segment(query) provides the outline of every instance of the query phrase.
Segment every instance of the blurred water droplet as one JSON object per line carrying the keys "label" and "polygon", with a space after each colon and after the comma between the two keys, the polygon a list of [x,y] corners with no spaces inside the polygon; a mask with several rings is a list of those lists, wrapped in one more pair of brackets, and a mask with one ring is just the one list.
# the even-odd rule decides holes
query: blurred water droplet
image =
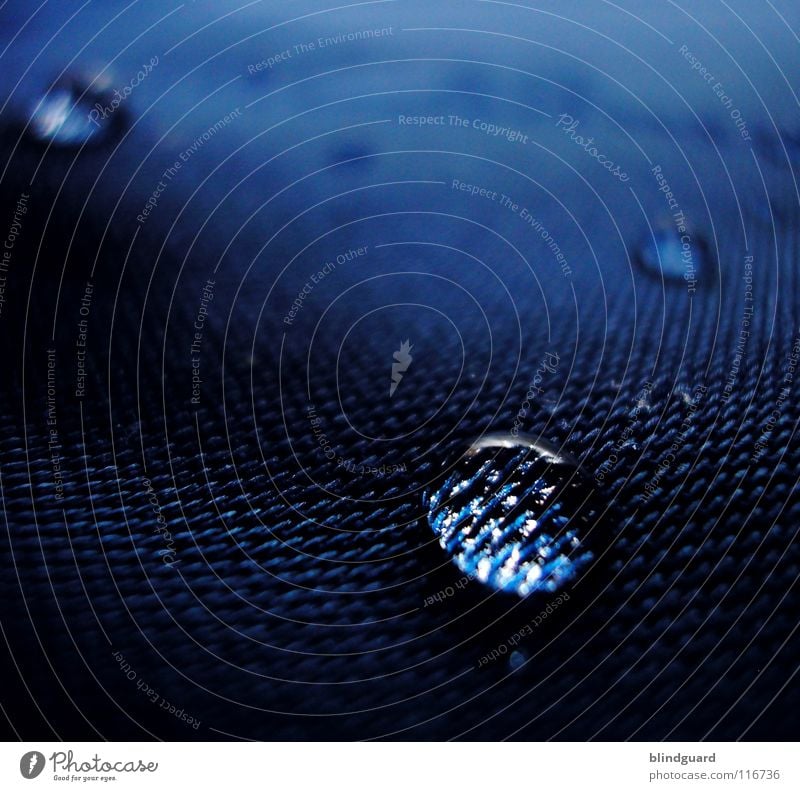
{"label": "blurred water droplet", "polygon": [[647,239],[637,252],[637,259],[644,268],[652,274],[663,276],[665,280],[676,281],[684,280],[689,285],[695,287],[705,268],[707,256],[705,242],[690,233],[680,234],[676,228],[661,228],[656,230]]}
{"label": "blurred water droplet", "polygon": [[509,657],[509,664],[512,669],[517,669],[525,663],[526,659],[525,655],[522,652],[514,650]]}
{"label": "blurred water droplet", "polygon": [[539,591],[554,592],[575,579],[592,563],[593,555],[584,541],[592,518],[592,509],[588,501],[590,492],[578,474],[576,460],[546,442],[522,435],[489,434],[476,441],[447,475],[442,485],[430,495],[428,519],[442,546],[461,570],[496,590],[515,592],[523,596]]}
{"label": "blurred water droplet", "polygon": [[[37,141],[67,147],[78,147],[86,143],[99,144],[109,137],[115,115],[109,112],[110,106],[103,91],[89,86],[88,83],[73,77],[59,83],[48,91],[35,105],[32,111],[28,127],[29,134]],[[117,117],[122,110],[116,110]]]}

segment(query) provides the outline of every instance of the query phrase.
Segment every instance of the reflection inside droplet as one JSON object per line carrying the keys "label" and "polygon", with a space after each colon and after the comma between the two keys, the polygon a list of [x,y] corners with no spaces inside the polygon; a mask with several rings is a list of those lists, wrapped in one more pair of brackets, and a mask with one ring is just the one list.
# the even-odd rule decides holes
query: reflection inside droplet
{"label": "reflection inside droplet", "polygon": [[462,571],[494,589],[515,592],[523,596],[539,591],[554,592],[575,579],[590,565],[593,557],[585,542],[592,510],[587,502],[590,494],[578,473],[576,460],[546,442],[522,435],[492,434],[476,440],[448,473],[443,484],[429,496],[429,522],[443,547]]}
{"label": "reflection inside droplet", "polygon": [[98,143],[107,137],[110,129],[112,116],[108,111],[104,98],[105,94],[76,80],[70,80],[54,87],[39,100],[32,111],[28,127],[29,134],[38,141],[63,146],[71,146],[76,147],[86,143]]}
{"label": "reflection inside droplet", "polygon": [[699,279],[706,267],[706,250],[705,243],[687,230],[681,231],[677,228],[658,228],[647,239],[637,252],[636,256],[641,265],[649,272],[673,281],[684,280],[692,290],[698,285]]}

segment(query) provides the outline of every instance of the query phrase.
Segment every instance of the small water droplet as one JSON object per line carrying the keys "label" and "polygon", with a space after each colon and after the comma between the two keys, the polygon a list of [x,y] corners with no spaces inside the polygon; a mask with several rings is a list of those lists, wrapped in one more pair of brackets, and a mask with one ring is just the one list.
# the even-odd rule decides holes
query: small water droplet
{"label": "small water droplet", "polygon": [[37,141],[67,147],[78,147],[84,144],[96,145],[106,140],[123,111],[117,108],[115,112],[108,112],[111,106],[105,92],[78,78],[70,78],[61,81],[51,88],[33,107],[28,127],[29,135]]}
{"label": "small water droplet", "polygon": [[585,533],[593,511],[588,501],[590,493],[578,473],[576,460],[547,442],[523,435],[489,434],[475,441],[446,476],[442,485],[428,497],[430,525],[439,538],[440,545],[451,554],[454,562],[462,571],[496,590],[515,592],[522,596],[541,591],[553,593],[578,577],[591,563],[594,556],[585,543]]}
{"label": "small water droplet", "polygon": [[680,234],[675,227],[657,228],[647,239],[639,249],[636,256],[641,265],[650,273],[671,281],[682,280],[695,288],[706,266],[707,252],[704,241],[691,233]]}

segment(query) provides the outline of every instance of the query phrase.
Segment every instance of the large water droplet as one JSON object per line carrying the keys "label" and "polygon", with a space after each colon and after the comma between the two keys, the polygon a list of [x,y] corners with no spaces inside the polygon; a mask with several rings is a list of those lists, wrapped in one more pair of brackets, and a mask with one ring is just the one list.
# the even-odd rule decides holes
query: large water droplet
{"label": "large water droplet", "polygon": [[48,91],[33,107],[28,127],[29,136],[40,142],[69,147],[76,147],[86,144],[96,145],[106,140],[122,111],[111,112],[112,105],[107,101],[106,93],[77,78],[71,78],[60,82]]}
{"label": "large water droplet", "polygon": [[575,460],[547,442],[520,435],[490,434],[477,440],[447,475],[445,481],[429,498],[429,522],[443,548],[451,554],[456,565],[468,575],[497,590],[515,592],[523,596],[539,591],[552,593],[578,577],[591,563],[594,557],[585,542],[593,511],[588,500],[590,494],[578,473]]}
{"label": "large water droplet", "polygon": [[655,230],[646,240],[637,252],[637,259],[647,271],[673,281],[684,280],[690,287],[695,288],[706,268],[707,250],[703,240],[690,233],[680,234],[676,228],[661,228]]}

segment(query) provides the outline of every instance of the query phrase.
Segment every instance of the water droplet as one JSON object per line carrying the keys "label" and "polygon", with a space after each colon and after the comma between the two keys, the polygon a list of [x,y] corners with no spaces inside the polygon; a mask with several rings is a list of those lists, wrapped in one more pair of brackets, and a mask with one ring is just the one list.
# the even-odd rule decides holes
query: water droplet
{"label": "water droplet", "polygon": [[51,88],[33,107],[28,127],[29,136],[40,142],[67,147],[78,147],[84,144],[96,145],[106,140],[122,110],[118,108],[115,113],[109,112],[111,106],[105,92],[78,78],[70,78],[61,81]]}
{"label": "water droplet", "polygon": [[512,669],[517,669],[525,663],[526,659],[525,655],[522,652],[514,650],[509,657],[509,664]]}
{"label": "water droplet", "polygon": [[683,280],[689,285],[696,287],[700,275],[706,268],[707,251],[703,240],[690,233],[680,234],[675,227],[657,228],[637,252],[637,259],[648,272],[672,281]]}
{"label": "water droplet", "polygon": [[430,495],[428,520],[442,547],[451,554],[454,562],[462,571],[496,590],[515,592],[522,596],[541,591],[553,593],[578,577],[591,563],[594,556],[585,543],[585,535],[593,510],[588,502],[590,494],[578,473],[576,460],[547,442],[523,435],[489,434],[474,442],[445,478],[443,484]]}

